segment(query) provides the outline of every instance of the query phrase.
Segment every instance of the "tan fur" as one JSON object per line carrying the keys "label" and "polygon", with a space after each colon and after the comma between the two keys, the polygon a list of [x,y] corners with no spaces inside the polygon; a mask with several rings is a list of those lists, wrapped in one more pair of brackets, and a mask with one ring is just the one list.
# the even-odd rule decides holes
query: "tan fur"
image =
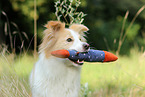
{"label": "tan fur", "polygon": [[40,44],[39,52],[42,52],[43,49],[45,52],[46,57],[49,58],[50,55],[51,57],[50,52],[52,51],[60,49],[67,49],[74,43],[72,42],[68,43],[66,42],[67,38],[71,38],[73,39],[72,35],[71,34],[68,29],[65,28],[65,23],[62,23],[58,21],[51,21],[49,22],[44,26],[48,28],[44,31],[44,36],[41,46]]}
{"label": "tan fur", "polygon": [[80,33],[78,34],[83,34],[83,32],[90,30],[85,26],[81,24],[72,24],[69,28],[75,31],[76,32]]}
{"label": "tan fur", "polygon": [[59,21],[49,21],[45,26],[45,27],[54,32],[61,30],[63,30],[65,27],[65,23],[63,23]]}
{"label": "tan fur", "polygon": [[78,33],[80,37],[80,39],[82,42],[86,42],[86,40],[87,39],[83,38],[87,36],[83,33],[89,30],[87,27],[81,24],[73,24],[68,28],[71,29]]}

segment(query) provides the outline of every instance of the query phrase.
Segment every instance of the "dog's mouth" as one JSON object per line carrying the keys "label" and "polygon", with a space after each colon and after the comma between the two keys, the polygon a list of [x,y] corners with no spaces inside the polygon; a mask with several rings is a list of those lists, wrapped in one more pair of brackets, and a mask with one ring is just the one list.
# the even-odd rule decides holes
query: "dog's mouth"
{"label": "dog's mouth", "polygon": [[78,66],[82,66],[84,63],[84,61],[80,61],[80,60],[75,61],[69,60],[74,64],[72,65]]}
{"label": "dog's mouth", "polygon": [[83,65],[84,61],[76,60],[78,61],[75,61],[73,62],[79,65]]}
{"label": "dog's mouth", "polygon": [[[82,66],[84,64],[84,60],[81,60],[77,58],[72,60],[69,58],[69,59],[73,64],[75,66]],[[87,52],[87,50],[83,50],[85,51],[78,51],[81,52]],[[75,56],[77,56],[76,54]]]}

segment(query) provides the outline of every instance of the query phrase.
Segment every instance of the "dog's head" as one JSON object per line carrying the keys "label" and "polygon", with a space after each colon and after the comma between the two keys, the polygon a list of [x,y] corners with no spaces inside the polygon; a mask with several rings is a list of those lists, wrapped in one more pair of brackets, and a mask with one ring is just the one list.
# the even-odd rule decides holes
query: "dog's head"
{"label": "dog's head", "polygon": [[65,28],[65,23],[63,23],[59,21],[50,21],[44,26],[47,28],[44,32],[44,36],[42,44],[41,43],[40,48],[39,52],[41,52],[39,53],[44,52],[47,59],[48,58],[51,56],[51,52],[55,50],[65,49],[69,50],[71,49],[76,50],[80,52],[83,52],[88,50],[89,48],[89,44],[87,44],[85,39],[84,36],[85,35],[84,32],[89,30],[88,29],[86,26],[79,24],[74,24],[69,27],[70,28]]}

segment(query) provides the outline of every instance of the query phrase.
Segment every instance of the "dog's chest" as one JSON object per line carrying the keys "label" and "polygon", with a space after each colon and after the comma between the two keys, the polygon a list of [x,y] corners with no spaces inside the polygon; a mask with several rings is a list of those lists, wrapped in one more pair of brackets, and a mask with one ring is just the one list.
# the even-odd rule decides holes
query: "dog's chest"
{"label": "dog's chest", "polygon": [[[35,74],[33,75],[33,71],[32,70],[32,75],[31,79],[34,75],[34,78],[33,82],[31,82],[32,90],[33,93],[31,94],[37,94],[33,96],[36,97],[39,95],[39,97],[78,97],[79,90],[80,86],[80,70],[75,68],[69,67],[69,68],[64,66],[64,63],[60,61],[58,62],[52,60],[48,62],[47,63],[46,65],[45,61],[41,62],[39,61],[37,62],[34,70]],[[57,68],[56,65],[59,65]]]}

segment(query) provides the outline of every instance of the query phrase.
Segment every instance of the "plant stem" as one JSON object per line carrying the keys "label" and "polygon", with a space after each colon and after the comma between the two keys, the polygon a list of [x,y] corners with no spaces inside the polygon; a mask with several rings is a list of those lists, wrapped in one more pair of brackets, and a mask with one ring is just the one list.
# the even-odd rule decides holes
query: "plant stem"
{"label": "plant stem", "polygon": [[37,20],[36,15],[37,9],[35,8],[37,8],[36,4],[36,0],[34,0],[34,58],[36,58],[37,50]]}
{"label": "plant stem", "polygon": [[6,13],[3,11],[2,12],[2,13],[6,18],[8,26],[8,30],[10,30],[8,32],[10,40],[10,45],[13,55],[15,53],[15,49],[13,47],[13,39],[12,38],[10,25],[9,20]]}
{"label": "plant stem", "polygon": [[128,32],[132,26],[138,15],[145,9],[145,5],[141,7],[136,14],[132,20],[129,26],[126,31],[124,36],[123,37],[122,41],[123,43]]}
{"label": "plant stem", "polygon": [[[118,55],[120,51],[122,45],[125,39],[128,32],[132,26],[138,15],[145,9],[145,5],[141,7],[133,18],[129,26],[126,30],[124,36],[123,35],[125,23],[128,16],[128,13],[130,12],[127,11],[125,16],[124,19],[122,28],[120,37],[119,41],[119,45],[117,51],[116,50],[116,55]],[[123,38],[122,39],[122,37],[123,37]]]}
{"label": "plant stem", "polygon": [[119,54],[122,43],[122,38],[125,26],[126,21],[129,14],[129,11],[127,11],[124,18],[121,31],[120,36],[118,50],[117,48],[116,55],[118,55]]}

